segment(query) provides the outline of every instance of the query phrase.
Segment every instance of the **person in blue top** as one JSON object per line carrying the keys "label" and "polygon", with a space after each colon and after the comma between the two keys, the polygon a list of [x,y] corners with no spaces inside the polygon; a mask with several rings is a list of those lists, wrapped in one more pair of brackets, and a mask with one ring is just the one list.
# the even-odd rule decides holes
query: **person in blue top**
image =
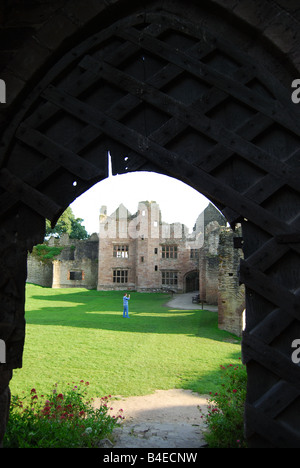
{"label": "person in blue top", "polygon": [[124,317],[130,318],[128,314],[128,302],[130,299],[130,295],[128,295],[128,297],[126,292],[123,297],[123,317],[126,318]]}

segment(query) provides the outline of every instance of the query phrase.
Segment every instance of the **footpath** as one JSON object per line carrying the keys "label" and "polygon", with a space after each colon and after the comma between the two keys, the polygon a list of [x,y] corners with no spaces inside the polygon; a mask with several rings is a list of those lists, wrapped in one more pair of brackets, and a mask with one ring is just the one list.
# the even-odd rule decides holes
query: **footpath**
{"label": "footpath", "polygon": [[[190,292],[192,293],[176,294],[175,294],[171,300],[165,306],[170,307],[176,309],[192,310],[199,309],[197,310],[202,309],[202,304],[200,303],[193,303],[192,300],[193,296],[197,295],[197,292]],[[218,311],[218,307],[213,305],[209,305],[204,303],[203,305],[203,309],[216,312]]]}
{"label": "footpath", "polygon": [[104,439],[101,443],[101,447],[106,448],[200,448],[205,446],[205,442],[203,437],[203,433],[205,426],[198,407],[200,407],[204,413],[207,409],[207,396],[199,395],[188,390],[177,389],[167,390],[168,391],[160,390],[151,395],[126,398],[110,402],[113,408],[112,414],[116,414],[119,409],[123,409],[125,419],[118,428],[114,430],[112,441],[108,439]]}
{"label": "footpath", "polygon": [[[200,395],[189,390],[177,389],[170,390],[157,390],[154,394],[143,396],[124,398],[111,402],[113,409],[111,414],[116,414],[121,408],[126,419],[114,431],[112,439],[104,439],[101,443],[102,448],[195,448],[204,448],[206,444],[203,435],[205,424],[201,416],[207,411],[208,395]],[[189,310],[201,309],[201,304],[192,304],[192,297],[196,293],[187,293],[174,296],[166,305],[173,308]],[[205,305],[205,309],[217,311],[216,307]]]}

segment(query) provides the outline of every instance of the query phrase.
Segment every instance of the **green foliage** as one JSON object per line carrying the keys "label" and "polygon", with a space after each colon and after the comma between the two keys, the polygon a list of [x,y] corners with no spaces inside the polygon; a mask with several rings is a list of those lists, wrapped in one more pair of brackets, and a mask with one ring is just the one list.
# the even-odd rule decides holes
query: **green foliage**
{"label": "green foliage", "polygon": [[47,244],[39,244],[35,246],[34,245],[32,252],[32,254],[38,258],[39,260],[44,262],[51,261],[57,256],[60,254],[63,249],[63,247],[48,246]]}
{"label": "green foliage", "polygon": [[46,237],[50,235],[55,235],[59,237],[64,233],[68,233],[71,239],[87,239],[89,236],[84,226],[82,226],[83,219],[79,218],[75,218],[72,210],[69,206],[61,216],[58,220],[54,228],[51,228],[50,220],[46,220]]}
{"label": "green foliage", "polygon": [[80,225],[83,221],[83,219],[79,218],[75,218],[77,219],[71,219],[71,230],[70,235],[69,233],[71,239],[75,239],[82,240],[89,238],[89,236],[84,226]]}
{"label": "green foliage", "polygon": [[209,448],[246,448],[246,441],[244,435],[244,410],[246,394],[247,375],[245,365],[233,365],[231,364],[225,367],[221,365],[222,378],[223,382],[222,387],[222,391],[211,396],[209,400],[209,408],[208,413],[204,415],[208,428],[208,430],[205,435],[206,442],[208,443]]}
{"label": "green foliage", "polygon": [[67,385],[65,391],[60,391],[55,383],[53,390],[48,395],[38,394],[35,388],[31,389],[28,395],[23,396],[22,400],[19,396],[13,396],[11,401],[10,416],[4,440],[3,446],[7,448],[81,448],[86,447],[90,448],[97,447],[100,440],[110,434],[123,417],[121,414],[115,415],[109,414],[109,397],[102,397],[99,409],[94,407],[92,399],[86,401],[86,393],[83,388],[90,382],[79,381],[79,385]]}

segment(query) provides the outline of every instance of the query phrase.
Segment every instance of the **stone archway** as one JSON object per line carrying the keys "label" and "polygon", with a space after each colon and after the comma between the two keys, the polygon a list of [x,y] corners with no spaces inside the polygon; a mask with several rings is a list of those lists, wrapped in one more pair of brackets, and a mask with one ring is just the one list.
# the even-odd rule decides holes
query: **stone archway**
{"label": "stone archway", "polygon": [[100,26],[93,22],[90,37],[71,37],[72,50],[64,54],[58,47],[44,73],[24,100],[21,95],[19,111],[4,134],[0,156],[1,238],[1,337],[7,345],[7,363],[2,369],[10,375],[11,369],[22,366],[22,353],[25,333],[24,300],[27,249],[43,239],[45,217],[55,222],[72,200],[107,175],[107,151],[111,154],[114,174],[141,170],[156,171],[182,180],[208,197],[223,213],[233,228],[238,223],[242,223],[244,259],[240,266],[240,280],[246,288],[247,323],[243,338],[243,356],[248,372],[248,390],[246,410],[246,431],[250,446],[300,446],[300,430],[298,421],[294,419],[300,392],[300,369],[291,360],[291,343],[299,334],[299,153],[299,113],[291,101],[287,85],[290,75],[278,65],[278,58],[262,40],[256,42],[253,31],[244,30],[243,23],[232,25],[222,10],[208,8],[216,2],[206,2],[208,7],[199,7],[191,0],[188,8],[179,1],[166,2],[149,1],[141,8],[133,2],[127,10],[110,9]]}

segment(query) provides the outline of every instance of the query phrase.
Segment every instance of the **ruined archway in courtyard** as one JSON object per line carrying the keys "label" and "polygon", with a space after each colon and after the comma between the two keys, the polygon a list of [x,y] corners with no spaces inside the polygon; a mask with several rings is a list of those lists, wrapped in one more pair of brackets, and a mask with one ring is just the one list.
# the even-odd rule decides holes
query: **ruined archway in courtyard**
{"label": "ruined archway in courtyard", "polygon": [[244,259],[240,266],[240,280],[246,287],[247,324],[243,337],[243,356],[248,372],[248,391],[246,409],[246,431],[250,446],[282,447],[300,447],[300,430],[297,415],[300,392],[300,369],[291,359],[291,343],[300,335],[299,312],[299,144],[300,140],[299,113],[291,101],[289,88],[294,69],[292,62],[282,67],[280,45],[254,37],[260,26],[247,27],[235,17],[234,22],[212,2],[204,2],[207,7],[197,7],[196,2],[149,2],[140,8],[133,2],[125,9],[109,9],[98,22],[94,20],[87,31],[69,36],[69,51],[57,47],[48,63],[32,79],[14,107],[19,111],[8,126],[3,138],[0,157],[1,217],[1,337],[7,344],[7,362],[3,372],[22,365],[22,351],[25,332],[24,317],[24,292],[27,250],[43,239],[45,217],[55,222],[63,211],[77,196],[107,176],[107,150],[111,153],[114,173],[145,170],[154,171],[177,178],[201,192],[221,210],[233,228],[238,223],[242,223]]}

